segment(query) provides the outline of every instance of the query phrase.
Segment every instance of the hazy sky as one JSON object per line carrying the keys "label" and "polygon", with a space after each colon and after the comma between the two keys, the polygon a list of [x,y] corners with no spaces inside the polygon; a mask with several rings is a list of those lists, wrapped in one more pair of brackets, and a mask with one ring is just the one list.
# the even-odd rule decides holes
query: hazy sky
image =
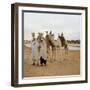
{"label": "hazy sky", "polygon": [[39,32],[44,32],[45,34],[45,31],[52,31],[55,35],[55,39],[57,36],[59,32],[61,34],[63,32],[66,39],[72,39],[77,40],[75,39],[80,39],[80,36],[81,26],[82,28],[81,23],[81,15],[77,15],[63,14],[53,14],[37,13],[26,13],[25,11],[24,16],[24,40],[31,40],[31,33],[34,32],[38,33]]}

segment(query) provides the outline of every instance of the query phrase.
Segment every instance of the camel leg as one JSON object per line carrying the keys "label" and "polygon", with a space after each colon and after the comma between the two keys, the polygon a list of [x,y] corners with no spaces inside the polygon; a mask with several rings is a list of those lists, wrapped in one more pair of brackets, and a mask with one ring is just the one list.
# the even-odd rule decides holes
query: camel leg
{"label": "camel leg", "polygon": [[52,50],[52,60],[55,61],[56,59],[56,50],[55,46]]}
{"label": "camel leg", "polygon": [[51,62],[53,58],[53,52],[51,47],[48,52],[48,60]]}
{"label": "camel leg", "polygon": [[56,47],[56,57],[55,57],[57,61],[59,58],[59,49],[60,48]]}
{"label": "camel leg", "polygon": [[57,60],[57,53],[58,55],[57,51],[57,47],[55,47],[55,56],[54,60]]}
{"label": "camel leg", "polygon": [[64,49],[61,49],[60,52],[60,57],[61,57],[60,59],[61,63],[64,59]]}
{"label": "camel leg", "polygon": [[54,55],[55,54],[54,60],[56,61],[57,59],[57,48],[55,47],[54,53],[55,51]]}
{"label": "camel leg", "polygon": [[57,60],[60,60],[60,56],[61,52],[60,54],[60,48],[58,46],[56,56]]}
{"label": "camel leg", "polygon": [[32,65],[35,65],[35,61],[37,60],[33,59],[33,61]]}
{"label": "camel leg", "polygon": [[53,53],[51,48],[50,51],[50,61],[52,61]]}
{"label": "camel leg", "polygon": [[68,59],[68,49],[65,49],[65,60]]}
{"label": "camel leg", "polygon": [[47,50],[48,57],[48,61],[51,61],[51,55],[52,57],[51,50],[49,47]]}

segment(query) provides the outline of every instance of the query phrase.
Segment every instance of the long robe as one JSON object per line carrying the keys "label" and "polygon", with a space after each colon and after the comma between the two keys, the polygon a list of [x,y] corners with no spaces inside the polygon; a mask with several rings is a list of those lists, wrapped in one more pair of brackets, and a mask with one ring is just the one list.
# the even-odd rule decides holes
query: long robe
{"label": "long robe", "polygon": [[40,53],[39,48],[39,44],[37,40],[33,40],[35,41],[32,41],[32,60],[38,61],[39,59],[39,55]]}
{"label": "long robe", "polygon": [[46,42],[43,40],[40,44],[40,48],[41,46],[40,51],[40,58],[42,56],[46,61],[47,59],[47,49]]}

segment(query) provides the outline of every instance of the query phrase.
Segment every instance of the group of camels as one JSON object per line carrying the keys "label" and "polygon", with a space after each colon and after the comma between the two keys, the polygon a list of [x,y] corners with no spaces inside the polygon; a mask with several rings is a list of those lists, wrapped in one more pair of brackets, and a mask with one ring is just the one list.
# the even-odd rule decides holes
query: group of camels
{"label": "group of camels", "polygon": [[[38,35],[39,36],[35,37],[35,33],[32,33],[32,44],[34,42],[38,42],[39,45],[38,50],[39,53],[42,48],[41,56],[48,60],[49,61],[53,61],[58,59],[60,58],[56,55],[60,55],[58,56],[65,54],[66,53],[67,55],[68,47],[65,37],[64,39],[64,36],[62,32],[61,35],[59,33],[57,39],[55,39],[55,37],[53,33],[51,32],[53,31],[48,32],[47,30],[46,33],[45,37],[44,38],[43,33],[38,33]],[[35,54],[34,57],[35,57],[36,54],[35,55],[36,52],[32,54]],[[34,47],[33,49],[35,49]],[[41,45],[43,46],[40,46]]]}

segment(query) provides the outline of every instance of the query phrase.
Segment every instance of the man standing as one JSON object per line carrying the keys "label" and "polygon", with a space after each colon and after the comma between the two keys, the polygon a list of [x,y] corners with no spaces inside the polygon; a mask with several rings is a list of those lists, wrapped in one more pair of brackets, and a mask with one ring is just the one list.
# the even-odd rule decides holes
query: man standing
{"label": "man standing", "polygon": [[35,40],[35,33],[32,33],[32,39],[33,37],[32,42],[32,46],[31,44],[32,48],[32,60],[33,64],[31,65],[35,65],[35,64],[39,65],[39,44],[37,40],[36,38]]}

